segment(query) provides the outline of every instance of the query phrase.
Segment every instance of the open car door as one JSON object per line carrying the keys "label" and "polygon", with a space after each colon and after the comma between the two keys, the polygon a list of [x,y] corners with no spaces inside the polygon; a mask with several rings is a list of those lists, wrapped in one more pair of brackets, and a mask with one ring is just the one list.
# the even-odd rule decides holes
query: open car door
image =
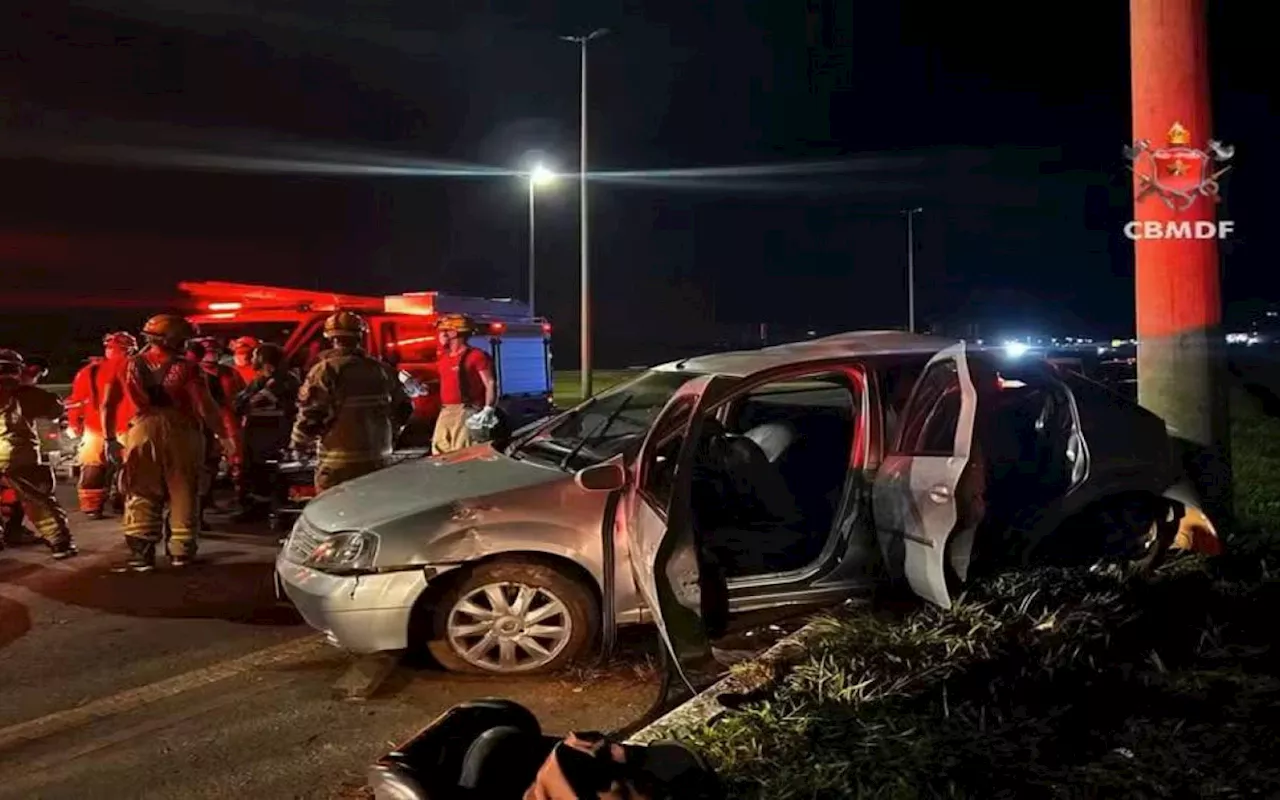
{"label": "open car door", "polygon": [[926,600],[949,609],[948,568],[959,580],[966,580],[976,529],[982,514],[981,464],[973,463],[975,422],[979,394],[972,365],[962,342],[938,352],[923,369],[905,406],[897,437],[882,461],[873,488],[873,513],[886,566],[892,578],[905,578],[913,591]]}
{"label": "open car door", "polygon": [[723,399],[736,381],[726,377],[704,376],[685,383],[673,396],[653,423],[633,464],[633,472],[622,500],[628,525],[630,560],[636,585],[651,612],[663,641],[682,679],[694,691],[698,676],[712,663],[710,638],[720,634],[728,620],[728,588],[712,554],[705,549],[702,531],[698,530],[692,502],[693,479],[701,449],[706,411]]}

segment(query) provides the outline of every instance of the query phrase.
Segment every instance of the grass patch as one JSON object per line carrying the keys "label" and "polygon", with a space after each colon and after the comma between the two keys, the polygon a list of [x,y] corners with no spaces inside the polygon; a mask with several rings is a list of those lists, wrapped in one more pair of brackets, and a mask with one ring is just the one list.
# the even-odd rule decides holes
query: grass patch
{"label": "grass patch", "polygon": [[[555,371],[553,378],[555,404],[561,408],[567,408],[577,404],[582,399],[580,371]],[[618,384],[636,375],[635,370],[592,370],[593,393],[598,393]]]}
{"label": "grass patch", "polygon": [[736,797],[789,798],[1239,797],[1280,795],[1280,632],[1280,563],[1271,533],[1280,531],[1280,421],[1264,417],[1250,400],[1240,399],[1233,435],[1241,528],[1224,557],[1179,557],[1150,582],[1133,581],[1118,567],[1020,572],[993,577],[972,586],[950,612],[921,605],[841,612],[821,619],[822,635],[769,697],[681,737],[708,754]]}

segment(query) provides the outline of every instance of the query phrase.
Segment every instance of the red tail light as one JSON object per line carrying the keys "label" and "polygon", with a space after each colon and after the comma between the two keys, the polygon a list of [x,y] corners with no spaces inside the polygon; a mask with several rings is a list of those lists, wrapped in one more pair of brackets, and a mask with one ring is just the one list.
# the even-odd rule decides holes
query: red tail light
{"label": "red tail light", "polygon": [[543,323],[542,328],[544,334],[550,334],[552,331],[552,327],[550,323]]}
{"label": "red tail light", "polygon": [[500,322],[490,323],[490,332],[494,334],[501,334],[505,329],[505,324]]}

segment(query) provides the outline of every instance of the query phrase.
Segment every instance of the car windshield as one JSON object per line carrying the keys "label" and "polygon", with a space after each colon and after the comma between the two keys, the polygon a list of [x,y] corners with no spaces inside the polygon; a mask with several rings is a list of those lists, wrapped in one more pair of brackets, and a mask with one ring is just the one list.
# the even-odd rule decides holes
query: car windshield
{"label": "car windshield", "polygon": [[668,370],[649,370],[635,379],[611,388],[562,415],[533,437],[518,447],[518,452],[525,455],[539,455],[560,461],[573,455],[576,467],[605,460],[623,451],[645,433],[655,418],[679,387],[698,375],[691,372]]}

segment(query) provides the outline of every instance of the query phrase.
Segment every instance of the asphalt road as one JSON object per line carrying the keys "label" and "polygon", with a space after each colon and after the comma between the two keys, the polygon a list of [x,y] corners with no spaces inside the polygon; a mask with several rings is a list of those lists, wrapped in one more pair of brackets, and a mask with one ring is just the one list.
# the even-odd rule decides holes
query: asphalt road
{"label": "asphalt road", "polygon": [[256,798],[325,798],[359,796],[365,770],[372,760],[458,701],[487,696],[507,696],[531,707],[551,732],[626,727],[646,711],[658,691],[643,639],[611,665],[557,676],[504,680],[452,676],[421,665],[401,664],[370,700],[336,700],[334,684],[349,676],[355,659],[322,643],[274,593],[270,570],[279,537],[264,530],[221,525],[202,542],[202,563],[180,573],[162,569],[148,575],[114,574],[108,568],[123,552],[116,521],[90,522],[71,514],[82,556],[55,564],[38,544],[0,552],[0,798],[223,798],[239,794]]}

